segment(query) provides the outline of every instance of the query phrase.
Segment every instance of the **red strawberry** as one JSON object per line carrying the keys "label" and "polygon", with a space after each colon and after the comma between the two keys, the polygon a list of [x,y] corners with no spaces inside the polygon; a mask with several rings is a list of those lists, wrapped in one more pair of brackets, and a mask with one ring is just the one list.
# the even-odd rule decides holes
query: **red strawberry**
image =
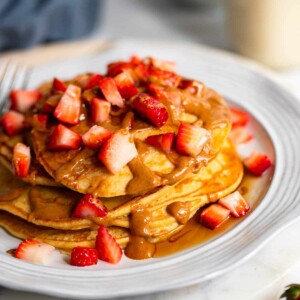
{"label": "red strawberry", "polygon": [[99,82],[99,86],[106,100],[108,101],[113,105],[115,105],[121,108],[123,108],[125,105],[123,100],[118,90],[115,82],[113,78],[105,78]]}
{"label": "red strawberry", "polygon": [[246,158],[243,162],[246,167],[253,175],[257,176],[261,176],[265,170],[267,170],[272,164],[269,158],[266,154],[263,154],[255,150],[250,154],[250,156]]}
{"label": "red strawberry", "polygon": [[156,99],[161,100],[166,100],[171,103],[177,107],[180,107],[181,105],[181,96],[179,92],[175,90],[168,90],[164,87],[161,86],[157,84],[152,83],[148,85],[150,92]]}
{"label": "red strawberry", "polygon": [[78,87],[74,85],[70,84],[67,89],[65,93],[64,93],[55,109],[53,114],[59,121],[70,124],[78,124],[79,122],[80,113],[81,109],[81,102],[80,98],[81,94],[81,89]]}
{"label": "red strawberry", "polygon": [[102,226],[100,226],[98,230],[98,234],[96,238],[96,248],[98,253],[98,257],[99,259],[107,262],[112,264],[116,264],[121,260],[122,254],[122,250],[117,242],[110,234],[106,228]]}
{"label": "red strawberry", "polygon": [[64,82],[57,78],[54,78],[53,81],[52,86],[52,90],[54,91],[65,92],[67,89],[67,87]]}
{"label": "red strawberry", "polygon": [[142,63],[142,61],[138,56],[134,55],[132,55],[130,59],[130,63],[133,63],[131,64],[136,65]]}
{"label": "red strawberry", "polygon": [[167,134],[163,134],[151,136],[147,137],[146,141],[148,144],[161,149],[166,153],[170,153],[172,148],[173,143],[175,136],[175,134],[173,133],[165,133]]}
{"label": "red strawberry", "polygon": [[149,80],[150,82],[165,86],[172,86],[176,87],[180,83],[181,77],[175,73],[173,72],[167,71],[165,70],[152,67],[152,68],[149,69]]}
{"label": "red strawberry", "polygon": [[180,124],[178,131],[177,139],[176,144],[176,148],[179,153],[185,155],[195,156],[199,155],[202,150],[204,145],[208,142],[211,136],[209,131],[191,124]]}
{"label": "red strawberry", "polygon": [[244,216],[249,210],[250,208],[249,204],[246,201],[238,191],[228,195],[225,197],[221,198],[218,202],[220,204],[224,207],[230,210],[232,216],[236,217],[236,218]]}
{"label": "red strawberry", "polygon": [[23,113],[30,109],[41,97],[41,96],[40,92],[33,90],[13,90],[10,92],[11,108],[20,112]]}
{"label": "red strawberry", "polygon": [[119,172],[125,165],[138,155],[134,142],[130,142],[131,136],[127,131],[118,131],[113,134],[108,140],[106,140],[100,150],[98,157],[100,161],[104,164],[111,173],[115,174]]}
{"label": "red strawberry", "polygon": [[115,77],[114,78],[115,82],[120,93],[123,98],[128,99],[137,94],[138,92],[137,88],[135,87],[133,78],[132,77],[129,72],[125,70],[120,73]]}
{"label": "red strawberry", "polygon": [[1,119],[1,125],[7,135],[12,136],[18,134],[23,129],[24,125],[24,123],[23,125],[25,119],[24,115],[15,111],[11,110],[10,110],[3,115]]}
{"label": "red strawberry", "polygon": [[166,107],[160,102],[148,94],[140,93],[131,101],[131,105],[133,109],[134,109],[141,115],[146,118],[153,124],[157,127],[161,127],[162,126],[167,122],[168,118],[168,113]]}
{"label": "red strawberry", "polygon": [[160,60],[152,58],[150,58],[150,65],[155,67],[156,68],[172,72],[174,72],[176,67],[176,63],[172,61],[168,61]]}
{"label": "red strawberry", "polygon": [[199,222],[204,226],[210,229],[214,229],[217,228],[229,218],[230,218],[230,211],[222,206],[218,204],[212,204],[203,210],[200,216],[200,218]]}
{"label": "red strawberry", "polygon": [[187,91],[191,94],[200,97],[198,96],[202,96],[205,89],[205,87],[203,83],[196,80],[182,79],[179,84],[178,88]]}
{"label": "red strawberry", "polygon": [[33,127],[38,130],[44,131],[47,127],[47,123],[48,123],[49,116],[44,114],[34,114],[33,117]]}
{"label": "red strawberry", "polygon": [[59,124],[54,130],[51,135],[49,139],[49,149],[58,150],[66,150],[77,149],[81,146],[82,139],[80,135],[61,124]]}
{"label": "red strawberry", "polygon": [[249,122],[250,118],[249,114],[236,108],[231,108],[230,111],[231,111],[232,127],[239,126],[244,126]]}
{"label": "red strawberry", "polygon": [[49,256],[55,249],[53,246],[43,243],[41,243],[35,240],[26,240],[21,243],[20,244],[15,252],[15,257],[19,259],[27,261],[33,263],[42,264],[46,264]]}
{"label": "red strawberry", "polygon": [[237,126],[239,127],[233,127],[229,135],[230,140],[231,140],[234,145],[238,145],[241,144],[246,143],[253,139],[253,136],[249,133],[248,133],[244,127]]}
{"label": "red strawberry", "polygon": [[83,247],[76,247],[72,249],[71,256],[70,264],[73,266],[77,266],[82,267],[94,265],[98,263],[98,254],[96,249],[95,248]]}
{"label": "red strawberry", "polygon": [[116,76],[124,70],[132,69],[134,66],[134,64],[128,62],[120,61],[118,62],[116,62],[108,64],[108,67],[107,76],[111,77],[115,77]]}
{"label": "red strawberry", "polygon": [[108,120],[111,108],[111,103],[105,100],[102,100],[97,98],[93,98],[91,102],[91,116],[92,122],[97,123],[102,123]]}
{"label": "red strawberry", "polygon": [[61,95],[55,95],[48,98],[43,105],[41,109],[41,113],[45,114],[49,114],[52,113],[60,100]]}
{"label": "red strawberry", "polygon": [[96,197],[90,194],[85,194],[80,200],[72,216],[78,218],[99,217],[105,217],[108,213],[107,209],[101,201]]}
{"label": "red strawberry", "polygon": [[95,125],[91,127],[82,137],[84,145],[92,149],[96,149],[100,147],[103,142],[109,138],[112,134],[112,132],[100,126]]}
{"label": "red strawberry", "polygon": [[14,172],[17,176],[22,178],[28,176],[31,159],[31,157],[30,148],[25,145],[21,143],[18,143],[14,146],[12,163],[14,171]]}
{"label": "red strawberry", "polygon": [[103,79],[103,76],[99,74],[95,73],[96,74],[91,75],[85,87],[85,89],[91,89],[97,86],[98,86],[99,82]]}

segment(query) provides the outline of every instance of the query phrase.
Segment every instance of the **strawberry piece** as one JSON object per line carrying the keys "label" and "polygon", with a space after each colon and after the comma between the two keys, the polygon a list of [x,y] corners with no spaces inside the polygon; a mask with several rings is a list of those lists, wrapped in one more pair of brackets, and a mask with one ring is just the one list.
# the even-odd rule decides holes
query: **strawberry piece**
{"label": "strawberry piece", "polygon": [[31,159],[31,157],[30,148],[25,145],[21,143],[18,143],[14,146],[12,163],[14,171],[14,172],[17,176],[22,178],[28,176]]}
{"label": "strawberry piece", "polygon": [[230,210],[232,216],[238,218],[243,216],[249,211],[250,207],[249,205],[243,197],[238,191],[235,192],[230,194],[225,197],[222,198],[217,202],[221,205],[226,208]]}
{"label": "strawberry piece", "polygon": [[97,123],[102,123],[108,120],[111,108],[111,103],[105,100],[102,100],[97,98],[93,98],[91,102],[91,116],[92,122]]}
{"label": "strawberry piece", "polygon": [[198,97],[203,96],[203,94],[205,90],[205,86],[203,83],[196,80],[182,79],[179,84],[178,88],[186,91],[193,95],[197,96]]}
{"label": "strawberry piece", "polygon": [[64,82],[57,78],[54,78],[53,80],[52,87],[52,91],[57,92],[65,92],[67,89],[67,87]]}
{"label": "strawberry piece", "polygon": [[41,96],[40,92],[33,90],[13,90],[10,92],[11,108],[13,109],[22,113],[23,113],[29,110],[41,97]]}
{"label": "strawberry piece", "polygon": [[94,265],[98,263],[98,254],[96,248],[82,247],[79,246],[72,249],[71,256],[70,264],[73,266],[77,266],[82,267]]}
{"label": "strawberry piece", "polygon": [[134,65],[136,65],[142,63],[142,59],[135,55],[132,55],[130,59],[130,63]]}
{"label": "strawberry piece", "polygon": [[129,62],[119,61],[120,62],[116,62],[108,64],[108,67],[107,76],[111,77],[115,77],[116,76],[120,73],[125,70],[132,69],[134,66],[135,65]]}
{"label": "strawberry piece", "polygon": [[90,194],[86,194],[81,198],[74,211],[72,216],[78,218],[99,217],[104,217],[107,215],[108,211],[107,209],[101,201],[96,197]]}
{"label": "strawberry piece", "polygon": [[3,115],[1,119],[1,125],[7,135],[12,136],[18,134],[23,129],[24,125],[24,123],[23,125],[25,119],[24,115],[15,111],[11,110],[10,110]]}
{"label": "strawberry piece", "polygon": [[92,149],[96,149],[100,147],[103,142],[109,138],[112,134],[112,132],[100,126],[95,125],[91,127],[82,137],[84,145]]}
{"label": "strawberry piece", "polygon": [[15,252],[15,257],[19,259],[27,261],[33,263],[41,264],[45,265],[49,256],[55,249],[54,247],[48,244],[42,243],[35,240],[26,240],[19,244],[19,245]]}
{"label": "strawberry piece", "polygon": [[33,117],[33,126],[35,129],[45,131],[43,130],[47,129],[47,125],[49,117],[48,115],[44,114],[34,114]]}
{"label": "strawberry piece", "polygon": [[79,148],[81,144],[82,140],[82,139],[80,135],[61,124],[59,124],[54,130],[50,136],[49,141],[49,149],[58,150],[69,150],[73,149],[74,150]]}
{"label": "strawberry piece", "polygon": [[167,121],[169,116],[166,107],[160,102],[148,94],[140,93],[131,101],[131,104],[132,108],[136,110],[139,114],[148,119],[151,123],[157,127],[160,127],[164,125]]}
{"label": "strawberry piece", "polygon": [[191,124],[180,124],[178,131],[177,139],[176,144],[176,148],[179,153],[184,155],[195,156],[199,155],[203,148],[205,144],[209,141],[211,137],[210,132],[205,129],[196,126]]}
{"label": "strawberry piece", "polygon": [[114,78],[115,82],[120,93],[123,98],[128,99],[137,94],[138,94],[138,91],[134,84],[134,81],[132,77],[129,72],[125,71],[123,71],[120,73],[115,77]]}
{"label": "strawberry piece", "polygon": [[212,204],[203,210],[200,216],[199,222],[204,226],[208,228],[213,230],[213,229],[217,228],[229,218],[230,218],[230,210],[229,210],[218,204]]}
{"label": "strawberry piece", "polygon": [[152,83],[154,83],[165,86],[172,86],[176,87],[180,83],[181,77],[177,74],[173,72],[168,71],[152,67],[149,70],[149,81]]}
{"label": "strawberry piece", "polygon": [[123,108],[125,105],[123,100],[119,92],[115,82],[113,78],[105,78],[99,82],[99,86],[106,100],[110,102],[113,105],[115,105],[121,108]]}
{"label": "strawberry piece", "polygon": [[121,260],[122,254],[122,250],[116,240],[112,237],[108,231],[104,226],[100,226],[98,230],[98,234],[96,238],[96,243],[95,243],[98,254],[98,258],[101,260],[105,261],[112,264],[116,264]]}
{"label": "strawberry piece", "polygon": [[232,127],[240,126],[244,126],[248,123],[250,119],[250,115],[246,112],[240,110],[236,108],[230,108],[232,124]]}
{"label": "strawberry piece", "polygon": [[234,145],[238,145],[241,144],[246,143],[253,139],[253,136],[244,129],[246,128],[238,126],[238,127],[233,127],[229,135],[230,140],[231,140]]}
{"label": "strawberry piece", "polygon": [[269,158],[266,154],[263,154],[255,150],[250,154],[250,156],[246,158],[243,162],[246,167],[253,175],[257,176],[261,176],[265,170],[266,171],[269,167],[271,167],[272,164]]}
{"label": "strawberry piece", "polygon": [[49,114],[52,113],[60,100],[60,95],[55,95],[53,96],[48,98],[43,105],[41,109],[41,113],[45,114]]}
{"label": "strawberry piece", "polygon": [[170,153],[172,148],[173,143],[175,136],[175,134],[173,133],[165,133],[167,134],[162,134],[158,135],[150,136],[146,138],[146,141],[148,144],[161,149],[166,153]]}
{"label": "strawberry piece", "polygon": [[113,134],[109,139],[105,141],[99,153],[98,157],[100,161],[104,164],[111,173],[115,174],[119,172],[125,165],[138,155],[137,150],[134,143],[130,141],[131,135],[126,131],[118,131]]}
{"label": "strawberry piece", "polygon": [[70,84],[67,89],[65,93],[64,93],[55,109],[53,114],[59,121],[70,124],[78,124],[79,122],[80,113],[81,109],[81,102],[80,98],[81,94],[81,90],[79,87]]}
{"label": "strawberry piece", "polygon": [[176,67],[176,63],[172,61],[167,61],[155,59],[151,57],[150,60],[150,65],[155,67],[156,68],[172,72],[174,72]]}
{"label": "strawberry piece", "polygon": [[103,76],[97,73],[96,73],[92,75],[91,75],[85,87],[85,89],[91,89],[97,86],[98,86],[99,82],[103,79]]}

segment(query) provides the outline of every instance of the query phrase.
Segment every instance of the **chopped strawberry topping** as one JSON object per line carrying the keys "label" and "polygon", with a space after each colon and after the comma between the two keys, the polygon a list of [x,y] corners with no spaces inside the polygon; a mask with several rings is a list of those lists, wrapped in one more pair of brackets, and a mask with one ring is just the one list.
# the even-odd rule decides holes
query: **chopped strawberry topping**
{"label": "chopped strawberry topping", "polygon": [[99,82],[103,79],[103,76],[99,74],[95,73],[96,74],[91,75],[87,84],[85,87],[85,89],[91,89],[97,86],[98,86]]}
{"label": "chopped strawberry topping", "polygon": [[137,94],[138,92],[137,88],[135,87],[133,78],[132,77],[129,72],[125,70],[120,73],[115,77],[114,78],[115,82],[120,93],[123,98],[128,99]]}
{"label": "chopped strawberry topping", "polygon": [[96,249],[95,248],[83,247],[76,247],[72,249],[71,256],[70,264],[73,266],[83,267],[88,266],[94,265],[98,263],[98,254]]}
{"label": "chopped strawberry topping", "polygon": [[250,156],[246,158],[243,162],[246,167],[252,174],[256,176],[260,176],[272,165],[271,161],[267,155],[254,150],[250,155]]}
{"label": "chopped strawberry topping", "polygon": [[50,137],[49,144],[49,149],[58,150],[66,150],[77,149],[81,146],[82,139],[80,135],[61,124],[59,124],[54,130],[51,135]]}
{"label": "chopped strawberry topping", "polygon": [[250,207],[248,203],[246,201],[238,191],[234,192],[235,193],[230,194],[225,197],[221,198],[218,202],[220,204],[224,207],[230,210],[231,215],[234,217],[238,218],[243,216],[249,211]]}
{"label": "chopped strawberry topping", "polygon": [[131,104],[132,108],[136,110],[140,115],[148,119],[151,123],[157,127],[161,127],[162,126],[167,122],[168,118],[168,113],[166,108],[162,103],[151,96],[147,94],[141,93],[135,97],[134,98],[131,102]]}
{"label": "chopped strawberry topping", "polygon": [[28,176],[31,159],[31,157],[30,148],[25,145],[21,143],[18,143],[14,146],[12,163],[14,171],[14,172],[17,176],[22,178]]}
{"label": "chopped strawberry topping", "polygon": [[80,113],[81,109],[81,102],[80,98],[81,94],[81,90],[79,87],[70,84],[60,100],[54,111],[53,115],[59,120],[62,122],[70,124],[78,124],[79,122]]}
{"label": "chopped strawberry topping", "polygon": [[41,97],[41,96],[40,92],[33,90],[13,90],[10,92],[11,108],[13,109],[22,113],[23,113],[30,109]]}
{"label": "chopped strawberry topping", "polygon": [[120,62],[116,62],[108,64],[108,68],[107,75],[110,77],[114,77],[116,76],[123,71],[128,69],[132,69],[134,66],[134,64],[128,62],[118,61]]}
{"label": "chopped strawberry topping", "polygon": [[125,105],[123,100],[119,92],[115,82],[113,78],[105,78],[99,82],[99,86],[106,100],[110,102],[113,105],[115,105],[121,108],[123,108]]}
{"label": "chopped strawberry topping", "polygon": [[54,78],[53,80],[52,89],[55,93],[57,91],[61,92],[65,92],[67,89],[67,87],[64,82],[57,78]]}
{"label": "chopped strawberry topping", "polygon": [[176,87],[180,83],[181,77],[177,74],[176,73],[152,67],[149,70],[149,78],[150,82],[159,84],[165,86],[172,86]]}
{"label": "chopped strawberry topping", "polygon": [[200,218],[199,222],[204,226],[210,229],[214,229],[217,228],[223,223],[230,217],[230,210],[229,210],[218,204],[212,204],[203,210],[200,216]]}
{"label": "chopped strawberry topping", "polygon": [[159,60],[151,57],[150,60],[150,65],[155,67],[156,68],[161,69],[167,71],[174,72],[176,67],[176,63],[172,61],[169,61]]}
{"label": "chopped strawberry topping", "polygon": [[107,209],[101,201],[96,197],[90,194],[85,194],[80,200],[72,216],[78,218],[99,217],[105,217],[108,213]]}
{"label": "chopped strawberry topping", "polygon": [[231,140],[234,145],[238,145],[241,144],[246,143],[253,139],[253,136],[249,133],[247,131],[244,127],[237,126],[239,127],[233,127],[229,135],[230,140]]}
{"label": "chopped strawberry topping", "polygon": [[104,164],[111,173],[115,174],[119,172],[125,165],[138,155],[137,150],[134,143],[130,141],[131,137],[127,131],[118,131],[113,134],[109,139],[105,141],[100,151],[98,156],[100,161]]}
{"label": "chopped strawberry topping", "polygon": [[82,137],[84,145],[92,149],[96,149],[100,147],[103,142],[109,138],[112,134],[112,132],[100,126],[95,125],[91,127]]}
{"label": "chopped strawberry topping", "polygon": [[157,84],[152,83],[148,85],[150,92],[156,99],[161,100],[166,100],[171,103],[177,107],[180,107],[181,105],[181,97],[179,92],[174,90],[170,91],[163,87]]}
{"label": "chopped strawberry topping", "polygon": [[25,240],[19,245],[15,252],[15,257],[19,259],[27,261],[33,263],[42,264],[46,264],[49,256],[55,249],[53,246],[43,243],[41,243],[35,240]]}
{"label": "chopped strawberry topping", "polygon": [[3,115],[1,119],[1,125],[7,135],[12,136],[18,134],[23,129],[24,125],[24,123],[23,125],[25,119],[24,115],[15,111],[11,110],[10,110]]}
{"label": "chopped strawberry topping", "polygon": [[100,123],[100,124],[108,120],[111,108],[111,103],[105,100],[102,100],[97,98],[93,98],[91,102],[91,116],[92,122],[96,123]]}
{"label": "chopped strawberry topping", "polygon": [[166,153],[170,153],[172,148],[173,143],[175,136],[175,134],[173,133],[165,133],[167,134],[163,134],[151,136],[147,137],[146,141],[148,144],[161,149]]}
{"label": "chopped strawberry topping", "polygon": [[202,96],[205,89],[205,87],[203,83],[196,80],[182,79],[179,84],[178,88],[187,91],[191,94],[200,97],[198,96]]}
{"label": "chopped strawberry topping", "polygon": [[121,260],[122,254],[122,250],[117,242],[110,234],[106,228],[102,226],[100,226],[98,230],[98,234],[96,238],[96,248],[98,253],[98,257],[99,259],[107,262],[112,264],[116,264]]}
{"label": "chopped strawberry topping", "polygon": [[244,126],[248,123],[250,119],[250,115],[246,112],[242,111],[239,109],[235,108],[231,108],[230,111],[231,111],[232,127],[239,126]]}
{"label": "chopped strawberry topping", "polygon": [[49,114],[52,113],[60,100],[60,95],[54,95],[46,100],[41,109],[41,113],[45,114]]}
{"label": "chopped strawberry topping", "polygon": [[176,144],[176,148],[179,153],[184,155],[195,156],[199,155],[203,148],[205,144],[209,141],[211,136],[209,131],[191,124],[180,124],[178,131],[177,139]]}
{"label": "chopped strawberry topping", "polygon": [[47,124],[48,122],[49,116],[45,114],[34,114],[33,117],[33,127],[38,130],[42,130],[42,131],[46,129],[47,128]]}

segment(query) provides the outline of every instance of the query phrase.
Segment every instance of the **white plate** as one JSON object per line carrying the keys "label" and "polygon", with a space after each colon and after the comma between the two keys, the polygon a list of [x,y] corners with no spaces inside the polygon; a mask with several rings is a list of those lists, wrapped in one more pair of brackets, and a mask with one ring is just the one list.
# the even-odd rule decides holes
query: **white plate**
{"label": "white plate", "polygon": [[177,288],[205,281],[229,271],[258,251],[273,235],[300,216],[299,190],[300,160],[299,150],[300,146],[300,109],[297,99],[257,67],[235,57],[213,50],[193,45],[157,42],[124,40],[112,44],[112,48],[96,56],[66,61],[35,69],[30,77],[29,84],[32,88],[42,82],[56,76],[66,79],[81,72],[91,71],[104,72],[106,64],[114,60],[127,59],[133,54],[177,61],[177,72],[188,77],[199,79],[222,94],[225,98],[249,111],[255,118],[250,127],[254,131],[261,150],[268,153],[274,161],[275,167],[273,178],[270,187],[262,200],[246,218],[227,233],[206,243],[165,258],[135,261],[124,258],[119,265],[114,266],[103,263],[96,266],[82,269],[69,266],[62,256],[54,257],[50,266],[33,265],[13,258],[5,252],[15,246],[20,242],[1,230],[0,257],[1,262],[0,285],[16,289],[35,291],[47,294],[84,299],[109,298],[147,293]]}

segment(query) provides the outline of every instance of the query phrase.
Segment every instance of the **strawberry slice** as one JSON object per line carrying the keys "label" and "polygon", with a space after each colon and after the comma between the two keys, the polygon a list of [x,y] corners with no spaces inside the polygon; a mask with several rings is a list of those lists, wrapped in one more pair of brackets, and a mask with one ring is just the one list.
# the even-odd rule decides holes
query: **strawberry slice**
{"label": "strawberry slice", "polygon": [[231,140],[234,145],[237,145],[249,142],[250,141],[253,139],[253,136],[249,133],[247,131],[244,127],[237,126],[239,127],[233,127],[229,135],[230,140]]}
{"label": "strawberry slice", "polygon": [[93,98],[91,102],[91,116],[92,122],[97,123],[102,123],[108,120],[111,108],[111,103],[105,100],[102,100],[97,98]]}
{"label": "strawberry slice", "polygon": [[175,90],[168,90],[164,87],[161,86],[157,84],[152,83],[148,85],[150,92],[156,99],[161,100],[166,100],[172,104],[176,107],[180,107],[181,105],[181,96],[179,92]]}
{"label": "strawberry slice", "polygon": [[235,192],[224,197],[219,200],[218,203],[224,207],[230,210],[232,216],[238,218],[243,216],[249,211],[250,207],[249,205],[243,197],[238,191],[235,191]]}
{"label": "strawberry slice", "polygon": [[165,86],[170,86],[177,87],[180,82],[181,78],[179,75],[173,72],[168,71],[161,69],[156,68],[154,67],[150,67],[149,72],[149,81],[152,83],[154,83]]}
{"label": "strawberry slice", "polygon": [[48,115],[44,114],[34,114],[33,117],[33,127],[38,130],[41,131],[43,131],[47,129],[47,125],[49,117]]}
{"label": "strawberry slice", "polygon": [[150,60],[150,65],[155,67],[156,68],[161,69],[167,71],[174,72],[176,67],[176,63],[172,61],[159,60],[151,57]]}
{"label": "strawberry slice", "polygon": [[41,96],[40,92],[33,90],[12,90],[10,93],[11,108],[22,113],[23,113],[29,110],[41,97]]}
{"label": "strawberry slice", "polygon": [[212,204],[203,210],[200,216],[200,218],[199,222],[204,226],[208,228],[213,230],[213,229],[217,228],[229,218],[230,218],[230,210],[229,210],[218,204]]}
{"label": "strawberry slice", "polygon": [[104,164],[111,173],[115,174],[119,172],[125,165],[138,155],[134,142],[131,142],[131,137],[129,133],[125,131],[119,131],[114,133],[109,139],[105,141],[99,153],[98,157],[100,161]]}
{"label": "strawberry slice", "polygon": [[107,262],[112,264],[116,264],[121,260],[122,254],[122,250],[116,240],[112,237],[108,231],[104,226],[100,226],[98,230],[98,234],[96,238],[96,242],[95,245],[98,253],[98,257],[99,259]]}
{"label": "strawberry slice", "polygon": [[246,112],[239,110],[241,109],[234,108],[230,108],[232,124],[232,127],[240,126],[244,126],[248,123],[250,119],[250,115]]}
{"label": "strawberry slice", "polygon": [[73,213],[72,217],[78,218],[99,217],[104,217],[107,215],[108,211],[107,209],[101,201],[96,197],[90,194],[87,194],[82,197],[77,205],[77,206]]}
{"label": "strawberry slice", "polygon": [[85,87],[85,89],[91,89],[97,86],[98,86],[99,82],[103,79],[103,76],[97,73],[96,73],[92,75],[91,75]]}
{"label": "strawberry slice", "polygon": [[19,259],[27,261],[32,263],[41,264],[45,265],[49,256],[55,249],[54,247],[48,244],[42,243],[32,239],[30,240],[26,240],[19,244],[19,245],[15,252],[15,257]]}
{"label": "strawberry slice", "polygon": [[79,246],[72,249],[71,256],[70,264],[73,266],[77,266],[82,267],[94,265],[98,263],[98,254],[96,249],[95,248],[83,247],[79,247]]}
{"label": "strawberry slice", "polygon": [[70,84],[67,88],[66,92],[64,93],[55,109],[53,114],[59,121],[70,124],[78,124],[79,122],[80,113],[81,109],[81,102],[80,98],[81,94],[81,89],[78,87],[74,85]]}
{"label": "strawberry slice", "polygon": [[182,79],[179,84],[178,88],[186,91],[193,95],[197,96],[198,97],[203,96],[203,94],[205,90],[205,86],[203,83],[196,80]]}
{"label": "strawberry slice", "polygon": [[177,137],[176,146],[177,151],[181,154],[191,156],[195,156],[199,155],[203,148],[205,144],[209,141],[211,137],[210,132],[203,128],[201,128],[191,124],[180,124]]}
{"label": "strawberry slice", "polygon": [[50,136],[49,141],[49,149],[58,150],[74,150],[79,148],[81,144],[82,140],[81,136],[80,135],[61,124],[59,124],[54,130]]}
{"label": "strawberry slice", "polygon": [[10,110],[3,115],[1,119],[1,125],[7,135],[12,136],[18,134],[23,129],[24,125],[24,123],[23,125],[25,119],[24,115],[15,111],[11,110]]}
{"label": "strawberry slice", "polygon": [[100,126],[95,125],[91,127],[82,137],[84,145],[92,149],[96,149],[100,147],[103,142],[109,138],[112,134],[112,132]]}
{"label": "strawberry slice", "polygon": [[134,64],[129,62],[121,61],[117,62],[116,62],[108,64],[108,67],[107,76],[111,77],[115,77],[116,76],[120,73],[125,70],[132,69],[134,68]]}
{"label": "strawberry slice", "polygon": [[125,70],[120,73],[115,77],[114,78],[115,82],[120,93],[123,98],[128,99],[137,94],[138,94],[138,91],[134,84],[134,81],[132,77],[129,72]]}
{"label": "strawberry slice", "polygon": [[31,157],[30,148],[25,145],[22,143],[18,143],[14,146],[12,163],[14,171],[14,172],[17,176],[22,178],[28,176],[31,159]]}
{"label": "strawberry slice", "polygon": [[131,104],[132,108],[138,112],[139,114],[148,119],[151,123],[157,127],[160,127],[164,125],[167,121],[169,116],[166,107],[160,102],[151,96],[147,94],[143,93],[141,93],[132,99]]}
{"label": "strawberry slice", "polygon": [[175,134],[173,133],[165,133],[167,134],[162,134],[158,135],[150,136],[146,138],[146,141],[148,144],[160,149],[161,149],[166,153],[170,153],[172,148],[173,143],[175,136]]}
{"label": "strawberry slice", "polygon": [[105,78],[99,82],[99,86],[106,100],[110,102],[113,105],[115,105],[121,108],[123,108],[125,105],[123,100],[119,92],[115,82],[113,78]]}
{"label": "strawberry slice", "polygon": [[250,155],[250,156],[246,158],[243,162],[246,167],[252,174],[256,176],[260,176],[272,165],[271,161],[267,155],[254,150]]}
{"label": "strawberry slice", "polygon": [[54,78],[53,80],[52,87],[52,91],[57,92],[65,92],[67,89],[67,87],[64,82],[57,78]]}

